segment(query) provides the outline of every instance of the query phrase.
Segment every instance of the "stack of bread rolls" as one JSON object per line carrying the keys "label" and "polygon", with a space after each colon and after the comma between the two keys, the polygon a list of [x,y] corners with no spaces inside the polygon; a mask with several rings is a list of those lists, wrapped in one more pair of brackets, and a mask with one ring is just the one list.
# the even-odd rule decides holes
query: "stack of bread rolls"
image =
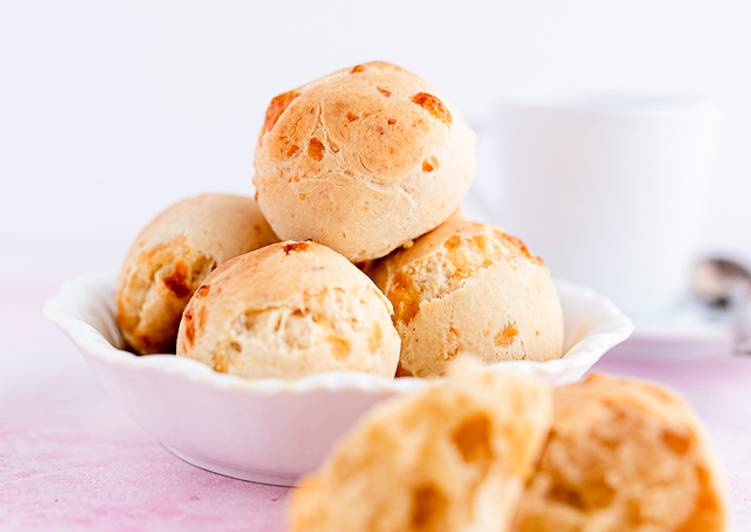
{"label": "stack of bread rolls", "polygon": [[516,530],[520,531],[723,530],[724,510],[721,486],[698,422],[681,399],[654,385],[600,376],[554,390],[532,377],[488,371],[481,364],[520,359],[543,361],[561,357],[564,318],[547,266],[518,239],[489,224],[464,219],[458,210],[473,176],[475,135],[443,94],[411,72],[390,63],[372,62],[349,67],[274,97],[267,108],[254,155],[256,199],[212,193],[183,200],[167,209],[140,233],[125,260],[116,288],[117,323],[127,344],[138,354],[173,353],[199,361],[219,372],[250,378],[293,379],[320,372],[353,371],[385,376],[435,377],[449,373],[446,383],[394,399],[370,412],[338,445],[320,471],[305,478],[291,499],[290,526],[297,531],[363,530],[371,531]]}
{"label": "stack of bread rolls", "polygon": [[125,261],[116,290],[117,320],[127,344],[139,354],[172,352],[204,362],[219,371],[251,378],[297,378],[311,373],[340,370],[428,377],[444,374],[447,363],[465,351],[487,362],[518,359],[543,360],[561,357],[563,330],[561,308],[546,265],[516,238],[488,224],[464,220],[457,212],[475,171],[475,135],[459,113],[438,90],[408,70],[386,62],[375,61],[348,67],[274,97],[268,105],[255,150],[255,200],[216,193],[187,199],[169,208],[141,232]]}

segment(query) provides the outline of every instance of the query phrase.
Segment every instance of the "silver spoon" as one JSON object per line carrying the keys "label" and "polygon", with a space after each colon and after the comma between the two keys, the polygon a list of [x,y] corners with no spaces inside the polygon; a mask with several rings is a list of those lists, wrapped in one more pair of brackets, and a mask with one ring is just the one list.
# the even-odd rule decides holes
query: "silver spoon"
{"label": "silver spoon", "polygon": [[692,278],[692,289],[695,295],[703,302],[711,306],[727,309],[734,314],[734,346],[737,354],[751,354],[751,272],[740,263],[727,258],[711,257],[700,261],[695,267]]}

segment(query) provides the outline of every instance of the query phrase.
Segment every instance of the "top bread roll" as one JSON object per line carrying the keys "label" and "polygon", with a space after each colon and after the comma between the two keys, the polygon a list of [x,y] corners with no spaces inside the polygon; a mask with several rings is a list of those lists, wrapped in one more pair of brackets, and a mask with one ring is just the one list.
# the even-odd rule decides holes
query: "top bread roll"
{"label": "top bread roll", "polygon": [[193,293],[205,276],[222,261],[277,241],[275,236],[252,199],[228,194],[206,194],[183,200],[170,207],[144,228],[131,247],[118,279],[116,292],[117,322],[126,341],[134,350],[141,354],[174,352],[179,323],[184,308]]}
{"label": "top bread roll", "polygon": [[474,149],[476,137],[462,118],[437,90],[409,71],[387,62],[370,62],[339,71],[275,97],[268,107],[255,154],[255,182],[259,206],[277,235],[283,239],[311,239],[327,245],[354,262],[377,258],[439,225],[458,208],[474,173]]}

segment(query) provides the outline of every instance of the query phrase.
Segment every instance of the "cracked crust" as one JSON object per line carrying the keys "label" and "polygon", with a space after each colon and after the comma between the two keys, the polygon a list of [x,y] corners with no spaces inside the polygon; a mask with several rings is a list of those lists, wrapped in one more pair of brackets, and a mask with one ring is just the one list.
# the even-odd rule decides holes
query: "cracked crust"
{"label": "cracked crust", "polygon": [[700,425],[686,404],[671,392],[655,385],[634,380],[594,375],[582,382],[557,388],[554,398],[555,410],[552,430],[536,472],[529,481],[519,506],[516,529],[521,532],[570,531],[595,530],[604,532],[670,530],[691,532],[724,530],[725,514],[721,485]]}
{"label": "cracked crust", "polygon": [[475,136],[464,121],[437,91],[413,73],[388,63],[372,62],[339,71],[272,99],[259,140],[254,161],[259,205],[279,237],[298,240],[311,239],[328,245],[354,262],[377,258],[440,224],[457,209],[474,173]]}
{"label": "cracked crust", "polygon": [[174,352],[177,333],[182,312],[190,297],[203,279],[219,262],[264,245],[274,242],[276,238],[253,200],[238,196],[219,194],[207,194],[186,199],[168,208],[141,232],[131,247],[120,274],[116,291],[117,322],[125,340],[137,353],[144,354]]}
{"label": "cracked crust", "polygon": [[447,384],[393,400],[375,407],[343,438],[318,472],[303,479],[299,488],[293,492],[290,509],[290,530],[309,532],[340,530],[377,531],[507,530],[525,479],[530,473],[542,447],[552,416],[551,391],[539,381],[528,376],[487,373],[466,366],[455,371]]}
{"label": "cracked crust", "polygon": [[400,340],[391,322],[391,305],[369,278],[343,257],[325,246],[312,242],[287,241],[275,244],[225,262],[208,277],[186,308],[180,326],[177,353],[200,361],[220,372],[226,372],[250,378],[298,378],[311,373],[340,370],[370,372],[390,377],[394,375],[398,359]]}
{"label": "cracked crust", "polygon": [[462,352],[470,353],[487,362],[522,359],[545,360],[560,357],[563,338],[563,320],[559,300],[548,270],[541,259],[532,255],[520,240],[490,225],[454,217],[431,232],[418,239],[408,248],[399,250],[367,267],[367,271],[395,307],[395,324],[402,339],[400,366],[402,375],[430,376],[442,374],[448,362]]}

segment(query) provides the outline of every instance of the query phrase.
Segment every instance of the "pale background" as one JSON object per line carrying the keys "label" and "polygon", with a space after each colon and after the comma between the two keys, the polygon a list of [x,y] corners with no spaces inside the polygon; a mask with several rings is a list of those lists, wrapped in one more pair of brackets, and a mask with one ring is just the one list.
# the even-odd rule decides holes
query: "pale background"
{"label": "pale background", "polygon": [[[105,395],[72,345],[40,315],[41,302],[55,291],[61,280],[90,270],[116,269],[134,235],[154,214],[179,197],[216,189],[251,194],[252,152],[264,109],[273,95],[332,70],[379,57],[410,67],[440,87],[471,120],[483,121],[501,96],[574,91],[660,91],[703,94],[724,101],[728,121],[700,246],[747,255],[751,253],[748,212],[751,123],[751,1],[627,0],[444,2],[336,2],[310,1],[252,2],[66,1],[0,0],[0,410],[0,485],[0,527],[4,530],[46,530],[85,525],[185,531],[205,528],[281,530],[285,491],[210,475],[179,462],[133,424]],[[750,529],[748,361],[700,344],[694,359],[688,358],[685,343],[668,348],[694,363],[678,364],[648,343],[635,342],[610,355],[599,370],[654,378],[677,389],[688,398],[708,427],[726,473],[738,530]],[[480,179],[493,178],[487,159],[480,159]]]}
{"label": "pale background", "polygon": [[[285,2],[5,2],[0,5],[0,245],[0,274],[64,278],[79,272],[117,266],[135,232],[163,207],[180,197],[203,191],[221,190],[251,193],[252,151],[264,109],[273,95],[339,67],[377,58],[402,63],[437,84],[472,121],[486,119],[498,98],[508,95],[577,90],[660,91],[708,95],[724,102],[727,118],[713,190],[709,199],[710,215],[701,236],[702,247],[744,254],[751,250],[748,209],[751,123],[751,31],[751,3],[742,1],[687,2],[682,0],[607,2],[598,0],[501,2]],[[487,179],[488,162],[480,158],[480,175]]]}

